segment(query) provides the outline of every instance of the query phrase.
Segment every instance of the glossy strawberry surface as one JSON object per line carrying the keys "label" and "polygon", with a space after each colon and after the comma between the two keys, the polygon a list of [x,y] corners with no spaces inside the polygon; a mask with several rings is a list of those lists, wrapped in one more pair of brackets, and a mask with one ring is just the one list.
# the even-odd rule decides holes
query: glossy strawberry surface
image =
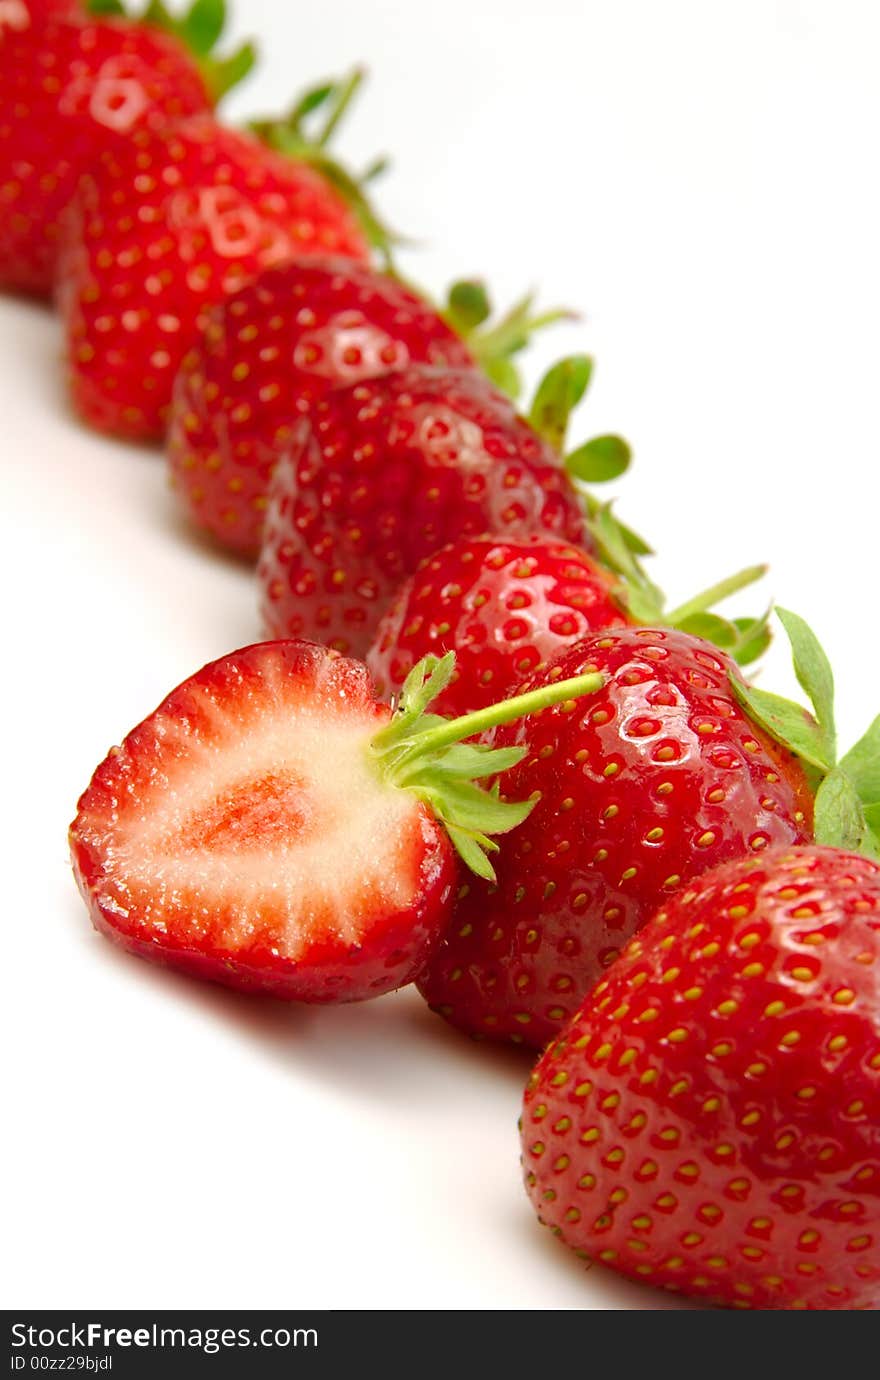
{"label": "glossy strawberry surface", "polygon": [[468,1033],[543,1046],[574,1014],[588,989],[618,957],[624,944],[668,896],[720,862],[808,840],[813,802],[800,764],[748,720],[730,689],[728,676],[740,674],[720,650],[696,637],[669,629],[627,628],[591,636],[557,656],[547,669],[518,688],[595,669],[607,676],[601,692],[494,732],[495,746],[524,745],[528,755],[503,778],[502,795],[538,801],[528,819],[504,841],[495,863],[497,886],[471,878],[466,882],[447,935],[419,982],[432,1007]]}
{"label": "glossy strawberry surface", "polygon": [[583,520],[577,497],[556,453],[517,415],[511,402],[474,371],[413,368],[325,394],[295,429],[289,451],[275,468],[260,567],[264,622],[272,635],[308,636],[360,655],[366,652],[382,615],[403,580],[417,569],[423,557],[452,539],[491,533],[514,540],[541,533],[576,542],[584,536]]}
{"label": "glossy strawberry surface", "polygon": [[228,546],[247,555],[257,555],[265,511],[268,483],[277,458],[291,439],[294,424],[326,390],[418,363],[467,368],[473,364],[468,348],[427,303],[397,280],[350,259],[294,261],[269,270],[225,303],[210,312],[204,334],[186,356],[176,382],[168,438],[169,457],[176,490],[194,521]]}
{"label": "glossy strawberry surface", "polygon": [[0,285],[43,295],[51,293],[56,274],[62,214],[73,196],[81,174],[106,150],[123,146],[135,129],[155,129],[210,108],[209,96],[196,63],[177,38],[154,29],[117,20],[32,22],[21,28],[3,27],[0,11]]}
{"label": "glossy strawberry surface", "polygon": [[83,6],[76,0],[0,0],[0,42],[5,34],[31,31],[54,19],[77,18],[84,19]]}
{"label": "glossy strawberry surface", "polygon": [[366,258],[367,247],[353,214],[330,184],[308,166],[271,151],[248,135],[222,127],[204,115],[162,132],[140,129],[122,146],[106,152],[82,182],[65,226],[60,301],[66,330],[72,397],[82,416],[96,428],[136,438],[163,436],[175,374],[185,354],[207,325],[206,308],[239,290],[263,269],[290,258],[337,253]]}
{"label": "glossy strawberry surface", "polygon": [[634,940],[538,1065],[527,1090],[521,1128],[527,1188],[538,1213],[570,1246],[634,1278],[738,1308],[814,1310],[877,1308],[880,1291],[880,868],[867,859],[825,848],[776,849],[717,868],[671,899]]}
{"label": "glossy strawberry surface", "polygon": [[387,707],[377,702],[365,667],[310,643],[285,642],[250,646],[208,665],[171,693],[100,765],[80,800],[70,836],[75,875],[97,929],[139,957],[244,991],[309,1002],[349,1001],[374,996],[412,980],[449,918],[456,866],[447,834],[415,795],[386,784],[369,758],[369,742],[390,719]]}
{"label": "glossy strawberry surface", "polygon": [[595,630],[623,625],[629,621],[612,597],[613,577],[582,550],[564,542],[535,537],[530,540],[508,541],[487,537],[453,542],[427,558],[403,586],[381,621],[366,660],[382,696],[397,697],[411,668],[427,654],[456,653],[455,677],[436,703],[438,713],[456,715],[471,712],[510,694],[525,677],[541,671],[551,657]]}

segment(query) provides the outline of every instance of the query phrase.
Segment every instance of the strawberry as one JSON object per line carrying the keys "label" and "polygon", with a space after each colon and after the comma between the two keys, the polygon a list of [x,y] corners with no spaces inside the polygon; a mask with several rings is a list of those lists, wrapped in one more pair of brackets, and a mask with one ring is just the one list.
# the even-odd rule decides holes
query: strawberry
{"label": "strawberry", "polygon": [[402,587],[381,621],[366,659],[380,694],[395,698],[413,667],[424,655],[456,652],[455,677],[434,707],[441,714],[464,714],[511,692],[525,677],[541,671],[552,656],[596,630],[624,625],[630,621],[613,599],[613,578],[584,552],[563,542],[538,537],[517,541],[480,537],[452,542],[426,559]]}
{"label": "strawberry", "polygon": [[123,147],[106,151],[92,172],[82,178],[65,230],[60,302],[66,327],[73,399],[82,416],[97,428],[133,438],[160,437],[169,409],[173,380],[182,359],[207,323],[206,309],[241,288],[262,269],[286,259],[337,253],[366,258],[367,244],[353,212],[329,182],[307,164],[270,150],[251,135],[223,128],[207,116],[199,116],[166,131],[139,129]]}
{"label": "strawberry", "polygon": [[265,625],[275,635],[306,635],[354,653],[366,652],[382,614],[403,579],[416,570],[423,556],[454,538],[491,532],[513,541],[539,533],[576,543],[585,535],[579,504],[557,454],[515,411],[510,401],[473,371],[413,368],[325,394],[295,427],[289,451],[275,469],[260,567]]}
{"label": "strawberry", "polygon": [[880,1296],[880,866],[863,857],[829,847],[775,849],[716,867],[669,900],[634,940],[538,1063],[527,1090],[521,1124],[527,1189],[542,1219],[570,1246],[636,1279],[740,1309],[876,1309]]}
{"label": "strawberry", "polygon": [[[489,536],[452,542],[422,561],[416,573],[406,580],[380,622],[366,658],[381,694],[391,698],[397,693],[410,669],[424,654],[456,651],[456,676],[438,704],[442,713],[463,713],[478,709],[544,668],[551,657],[594,631],[632,624],[633,591],[620,571],[609,570],[578,548],[539,537],[513,543]],[[708,606],[758,578],[766,567],[749,568],[712,587],[677,610],[665,612],[659,599],[654,610],[665,626],[688,628],[696,626],[728,638],[728,647],[741,663],[754,659],[767,645],[766,619],[741,619],[738,627],[706,611]]]}
{"label": "strawberry", "polygon": [[65,18],[82,17],[82,8],[77,0],[0,0],[0,42],[5,33],[32,30],[56,18]]}
{"label": "strawberry", "polygon": [[93,20],[58,17],[61,11],[43,6],[25,12],[26,25],[10,21],[9,14],[21,16],[16,0],[5,0],[0,16],[0,285],[46,296],[52,289],[57,269],[62,214],[73,196],[81,173],[137,130],[154,131],[186,116],[206,111],[247,70],[254,59],[249,44],[224,62],[210,58],[210,50],[222,27],[222,6],[209,32],[193,32],[186,19],[167,22],[170,32],[112,17]]}
{"label": "strawberry", "polygon": [[328,389],[418,363],[467,368],[475,365],[467,345],[425,301],[396,279],[347,259],[313,259],[276,266],[208,313],[204,334],[186,355],[175,385],[167,443],[175,486],[193,519],[225,544],[249,556],[258,553],[269,479],[276,460],[291,436],[294,422]]}
{"label": "strawberry", "polygon": [[547,670],[521,683],[523,692],[591,668],[606,676],[606,685],[586,706],[566,705],[492,736],[493,745],[526,747],[527,755],[506,779],[504,789],[517,798],[536,798],[535,810],[501,854],[496,884],[471,881],[463,890],[453,923],[419,983],[430,1005],[467,1033],[543,1046],[573,1015],[587,990],[619,954],[624,943],[672,892],[722,861],[808,840],[813,800],[800,762],[751,721],[730,687],[740,676],[726,655],[700,638],[670,629],[624,628],[592,635],[556,656]]}
{"label": "strawberry", "polygon": [[448,921],[455,880],[453,849],[482,876],[493,875],[487,854],[498,847],[489,836],[517,826],[531,804],[507,805],[472,783],[517,761],[519,753],[499,753],[458,741],[497,723],[565,696],[593,691],[600,681],[592,675],[451,723],[424,711],[451,676],[453,658],[429,659],[413,671],[396,716],[376,698],[365,666],[307,642],[276,642],[249,647],[213,662],[179,687],[97,767],[69,834],[76,878],[98,930],[139,956],[240,989],[311,1002],[353,1000],[377,995],[412,980]]}
{"label": "strawberry", "polygon": [[270,476],[292,433],[293,425],[326,390],[418,364],[467,369],[479,366],[506,391],[516,392],[520,380],[510,357],[523,348],[534,332],[567,314],[556,310],[533,315],[531,297],[521,300],[497,322],[487,322],[492,309],[484,286],[476,281],[454,283],[442,314],[396,276],[376,272],[364,264],[340,258],[289,262],[267,271],[208,314],[206,331],[185,357],[174,388],[168,438],[172,480],[192,518],[224,544],[248,557],[258,554]]}

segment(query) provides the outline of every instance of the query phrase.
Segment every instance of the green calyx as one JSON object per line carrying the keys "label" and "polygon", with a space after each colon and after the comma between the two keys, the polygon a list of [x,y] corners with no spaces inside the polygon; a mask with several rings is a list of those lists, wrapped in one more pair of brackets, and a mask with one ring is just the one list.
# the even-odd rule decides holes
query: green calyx
{"label": "green calyx", "polygon": [[478,280],[461,280],[451,286],[441,315],[448,325],[465,340],[479,365],[492,382],[515,401],[522,393],[522,379],[513,358],[527,347],[535,333],[562,320],[573,319],[575,314],[565,309],[551,309],[537,313],[534,308],[534,294],[527,294],[496,320],[492,322],[493,306],[485,284]]}
{"label": "green calyx", "polygon": [[767,611],[761,616],[728,620],[712,612],[713,606],[761,578],[766,572],[766,566],[751,566],[711,586],[676,609],[668,609],[665,595],[647,574],[642,559],[654,553],[646,541],[617,518],[611,502],[602,502],[591,492],[591,486],[620,478],[629,467],[632,452],[627,442],[617,435],[601,435],[566,452],[565,443],[571,414],[585,396],[593,375],[593,360],[584,354],[567,357],[551,367],[539,384],[528,416],[532,427],[564,457],[565,468],[583,503],[588,528],[600,561],[617,576],[616,598],[633,619],[648,626],[671,626],[710,640],[743,665],[753,661],[765,651],[770,639]]}
{"label": "green calyx", "polygon": [[365,189],[367,184],[386,170],[387,159],[378,158],[359,176],[350,173],[328,151],[329,144],[362,85],[365,77],[364,69],[357,68],[339,80],[331,79],[304,91],[295,102],[289,113],[280,119],[265,119],[252,122],[249,128],[266,144],[278,152],[314,167],[340,194],[354,212],[370,245],[380,256],[386,269],[391,269],[393,247],[405,242],[382,221],[373,207]]}
{"label": "green calyx", "polygon": [[406,679],[395,715],[372,741],[369,749],[386,782],[409,791],[425,802],[444,826],[460,858],[477,875],[491,881],[496,878],[488,854],[499,850],[493,836],[506,833],[518,826],[530,813],[535,801],[509,802],[500,799],[497,780],[488,791],[475,782],[497,776],[522,760],[526,750],[519,747],[493,749],[484,744],[463,741],[489,729],[601,690],[605,678],[594,672],[549,684],[451,721],[428,712],[429,704],[448,686],[455,669],[455,654],[451,651],[440,659],[429,655],[419,662]]}
{"label": "green calyx", "polygon": [[539,383],[531,405],[528,419],[534,430],[563,456],[566,469],[573,480],[581,484],[604,482],[620,477],[628,469],[631,458],[631,449],[626,441],[615,435],[605,435],[589,440],[566,453],[566,438],[571,415],[586,395],[594,373],[594,363],[590,356],[579,354],[563,358],[550,368]]}
{"label": "green calyx", "polygon": [[142,10],[133,13],[122,0],[87,0],[87,9],[92,16],[122,17],[157,28],[176,37],[188,48],[197,62],[212,101],[216,105],[226,93],[250,72],[256,62],[256,50],[252,43],[246,42],[225,57],[217,57],[214,50],[221,38],[226,25],[226,0],[193,0],[188,9],[179,16],[172,14],[161,0],[151,0]]}
{"label": "green calyx", "polygon": [[635,621],[651,626],[668,626],[712,642],[741,665],[748,665],[764,654],[770,642],[769,609],[760,615],[727,619],[713,611],[715,605],[759,580],[767,573],[766,565],[750,566],[712,585],[677,607],[668,609],[665,593],[648,577],[641,558],[654,554],[641,537],[617,519],[611,503],[600,503],[591,493],[582,493],[587,515],[587,527],[594,540],[599,559],[617,575],[616,598]]}
{"label": "green calyx", "polygon": [[876,717],[865,734],[842,758],[838,758],[837,739],[834,715],[834,681],[831,666],[821,645],[805,621],[786,609],[775,610],[791,644],[795,674],[812,707],[812,714],[801,705],[773,693],[744,685],[737,677],[730,677],[733,692],[750,717],[778,742],[799,757],[816,794],[814,825],[815,842],[856,852],[880,862],[880,716]]}

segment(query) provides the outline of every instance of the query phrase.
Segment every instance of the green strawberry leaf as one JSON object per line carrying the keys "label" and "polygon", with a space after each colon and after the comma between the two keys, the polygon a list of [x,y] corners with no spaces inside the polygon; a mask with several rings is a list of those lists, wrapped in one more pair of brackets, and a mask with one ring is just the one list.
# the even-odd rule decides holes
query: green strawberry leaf
{"label": "green strawberry leaf", "polygon": [[225,0],[195,0],[185,15],[179,22],[179,33],[197,55],[204,56],[210,53],[222,34],[226,21],[226,7]]}
{"label": "green strawberry leaf", "polygon": [[222,58],[204,57],[201,61],[201,66],[213,98],[217,102],[229,91],[243,80],[254,67],[257,61],[257,50],[251,42],[245,42],[231,54]]}
{"label": "green strawberry leaf", "polygon": [[605,435],[591,439],[565,456],[566,469],[572,478],[590,484],[605,482],[618,478],[628,469],[631,459],[631,449],[626,441],[616,435]]}
{"label": "green strawberry leaf", "polygon": [[535,333],[563,319],[571,318],[573,314],[566,309],[553,309],[543,312],[534,313],[534,294],[528,292],[495,321],[491,321],[492,305],[484,284],[478,281],[466,280],[453,284],[447,296],[447,303],[441,314],[449,326],[466,341],[476,361],[490,380],[515,401],[522,392],[521,378],[511,358],[526,348]]}
{"label": "green strawberry leaf", "polygon": [[522,393],[522,380],[520,372],[512,360],[506,357],[483,359],[482,366],[485,374],[496,387],[508,397],[515,401]]}
{"label": "green strawberry leaf", "polygon": [[877,814],[880,809],[880,715],[872,723],[865,734],[842,758],[840,765],[854,785],[867,812],[876,819],[875,827],[880,824]]}
{"label": "green strawberry leaf", "polygon": [[460,776],[470,779],[477,779],[505,772],[522,760],[527,751],[525,747],[517,747],[493,749],[480,744],[460,743],[448,749],[435,764],[433,770],[445,776]]}
{"label": "green strawberry leaf", "polygon": [[482,834],[473,834],[456,825],[447,823],[446,830],[457,853],[469,870],[486,881],[492,882],[496,881],[496,873],[487,856],[487,851],[498,851],[498,846],[489,838]]}
{"label": "green strawberry leaf", "polygon": [[812,704],[816,719],[825,736],[826,744],[826,758],[832,765],[836,759],[836,736],[834,718],[834,685],[832,669],[825,653],[814,633],[799,615],[777,606],[776,612],[789,638],[792,649],[794,668],[799,683]]}
{"label": "green strawberry leaf", "polygon": [[[756,565],[742,570],[701,592],[676,609],[664,614],[664,619],[670,626],[702,636],[713,642],[729,654],[742,666],[759,657],[769,644],[768,613],[762,617],[733,620],[722,619],[710,612],[713,606],[763,577],[767,569],[766,565]],[[706,618],[717,619],[717,623],[708,622]]]}
{"label": "green strawberry leaf", "polygon": [[763,577],[767,569],[765,565],[752,566],[722,580],[671,611],[667,611],[664,593],[649,579],[640,558],[653,553],[647,542],[616,517],[611,503],[601,504],[589,490],[579,488],[586,512],[586,527],[593,539],[599,559],[622,579],[614,593],[618,603],[638,622],[651,626],[671,626],[704,638],[714,643],[744,666],[758,658],[769,644],[768,614],[755,618],[726,619],[711,612],[712,606]]}
{"label": "green strawberry leaf", "polygon": [[[301,93],[285,117],[254,120],[249,125],[251,132],[279,153],[311,165],[337,190],[357,217],[367,240],[383,259],[386,271],[393,271],[392,254],[394,246],[407,242],[380,219],[364,189],[365,178],[353,175],[327,152],[328,145],[364,83],[365,71],[358,66],[338,81],[325,81]],[[369,172],[374,176],[379,164],[374,162]],[[319,112],[319,120],[312,119]]]}
{"label": "green strawberry leaf", "polygon": [[[730,676],[731,689],[748,714],[775,739],[800,757],[810,787],[815,793],[815,837],[818,842],[846,849],[880,860],[880,715],[872,723],[866,732],[837,765],[833,674],[827,656],[810,628],[802,618],[786,609],[776,609],[790,641],[796,678],[813,706],[815,717],[800,705],[769,692],[746,686],[738,677]],[[742,630],[746,641],[757,634],[746,623]]]}
{"label": "green strawberry leaf", "polygon": [[425,773],[420,781],[419,795],[430,803],[437,817],[444,821],[448,819],[458,827],[472,833],[498,834],[507,832],[521,824],[534,807],[536,801],[507,802],[467,781],[453,778],[438,778],[435,773]]}
{"label": "green strawberry leaf", "polygon": [[766,618],[727,620],[718,615],[708,612],[693,613],[684,619],[668,620],[672,626],[711,642],[734,659],[741,666],[749,664],[759,658],[766,650],[770,642],[770,634]]}
{"label": "green strawberry leaf", "polygon": [[745,685],[738,676],[730,673],[729,684],[736,698],[752,719],[782,745],[823,773],[830,771],[835,763],[828,756],[828,745],[826,735],[818,723],[803,707],[776,694]]}
{"label": "green strawberry leaf", "polygon": [[390,168],[390,158],[386,155],[380,155],[373,158],[363,171],[360,177],[361,186],[363,186],[383,175]]}
{"label": "green strawberry leaf", "polygon": [[178,22],[172,15],[162,0],[149,0],[146,9],[139,17],[139,22],[151,24],[169,31],[177,28]]}
{"label": "green strawberry leaf", "polygon": [[878,842],[869,825],[855,784],[841,767],[837,767],[827,775],[818,790],[815,801],[814,828],[816,842],[878,859]]}
{"label": "green strawberry leaf", "polygon": [[731,652],[739,642],[739,635],[735,624],[715,614],[708,612],[696,612],[676,622],[675,626],[680,630],[705,639],[725,651]]}
{"label": "green strawberry leaf", "polygon": [[633,555],[640,556],[651,556],[655,554],[654,548],[650,546],[643,537],[618,519],[618,527],[626,546]]}
{"label": "green strawberry leaf", "polygon": [[657,605],[652,595],[637,585],[631,586],[623,582],[614,589],[615,597],[620,606],[627,612],[634,621],[645,626],[654,627],[662,625],[663,619],[657,615]]}
{"label": "green strawberry leaf", "polygon": [[739,618],[732,620],[738,634],[738,641],[732,652],[739,665],[748,665],[759,659],[769,648],[772,638],[769,623],[769,610],[763,616],[756,618]]}
{"label": "green strawberry leaf", "polygon": [[429,704],[448,687],[455,670],[455,654],[449,651],[441,658],[426,656],[411,670],[402,687],[399,708],[391,726],[395,731],[394,738],[401,738],[417,720],[422,720]]}
{"label": "green strawberry leaf", "polygon": [[450,325],[462,335],[466,336],[487,320],[491,314],[491,303],[485,286],[482,282],[462,280],[451,285],[448,295],[445,316]]}
{"label": "green strawberry leaf", "polygon": [[[409,791],[429,805],[438,820],[442,822],[464,863],[479,875],[490,879],[495,875],[485,854],[498,848],[489,835],[505,833],[521,824],[536,802],[502,800],[497,774],[511,768],[526,754],[522,747],[495,749],[485,742],[471,740],[492,728],[600,689],[604,682],[602,675],[590,673],[545,685],[450,721],[426,711],[432,699],[448,685],[455,669],[455,655],[451,651],[443,657],[427,656],[410,672],[403,687],[400,705],[390,722],[373,737],[370,747],[373,763],[389,785]],[[488,791],[475,783],[491,774],[496,778]]]}
{"label": "green strawberry leaf", "polygon": [[736,677],[729,677],[735,696],[752,718],[780,743],[801,758],[803,762],[823,775],[833,770],[836,762],[836,742],[833,711],[833,677],[828,659],[815,636],[803,619],[787,610],[777,608],[777,613],[791,643],[795,672],[815,711],[813,716],[802,706],[773,693],[747,686]]}
{"label": "green strawberry leaf", "polygon": [[108,16],[117,17],[126,17],[126,10],[120,0],[87,0],[86,11],[91,15],[98,17]]}
{"label": "green strawberry leaf", "polygon": [[595,543],[600,560],[619,576],[622,582],[616,593],[619,600],[636,621],[655,626],[665,621],[663,613],[664,595],[650,580],[639,559],[640,553],[647,550],[646,544],[633,532],[617,519],[611,503],[600,504],[592,495],[584,495],[587,514],[586,526]]}
{"label": "green strawberry leaf", "polygon": [[562,451],[570,415],[586,393],[593,371],[593,360],[587,355],[575,355],[560,360],[548,370],[539,384],[529,414],[529,420],[533,428],[556,450]]}
{"label": "green strawberry leaf", "polygon": [[286,123],[291,127],[299,130],[303,122],[311,113],[325,105],[330,98],[337,90],[337,83],[326,81],[315,87],[308,88],[298,97],[287,118]]}

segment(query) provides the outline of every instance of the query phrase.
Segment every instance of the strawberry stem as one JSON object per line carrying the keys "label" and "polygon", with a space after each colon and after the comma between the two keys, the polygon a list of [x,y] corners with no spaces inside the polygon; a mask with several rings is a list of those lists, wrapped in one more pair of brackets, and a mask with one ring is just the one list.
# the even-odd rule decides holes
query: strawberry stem
{"label": "strawberry stem", "polygon": [[421,729],[399,760],[411,763],[414,757],[430,754],[493,728],[539,712],[545,708],[598,692],[604,684],[602,673],[588,673],[537,689],[448,721],[443,721],[435,727]]}
{"label": "strawberry stem", "polygon": [[725,579],[696,595],[675,609],[665,614],[664,619],[671,626],[675,626],[697,613],[706,612],[719,602],[760,579],[768,572],[766,563],[749,567]]}
{"label": "strawberry stem", "polygon": [[671,611],[666,610],[665,594],[650,580],[641,558],[653,554],[646,542],[616,517],[612,503],[601,503],[577,481],[585,506],[588,530],[593,539],[599,560],[620,578],[614,596],[635,621],[650,626],[670,626],[711,641],[742,665],[752,662],[762,655],[769,643],[768,615],[729,619],[709,611],[713,605],[764,576],[767,566],[751,566],[715,584]]}
{"label": "strawberry stem", "polygon": [[[590,673],[546,685],[450,721],[426,712],[430,703],[449,684],[455,668],[455,655],[451,651],[441,658],[426,656],[407,677],[395,717],[370,742],[371,755],[388,784],[410,791],[429,805],[438,819],[443,823],[458,854],[474,873],[492,881],[495,875],[487,854],[499,848],[491,835],[507,832],[525,820],[535,801],[511,802],[499,798],[497,776],[520,761],[527,751],[524,747],[493,748],[486,744],[463,742],[481,732],[602,689],[604,678],[600,673]],[[474,782],[492,775],[497,778],[491,791],[484,790]]]}
{"label": "strawberry stem", "polygon": [[576,319],[576,314],[566,309],[551,309],[537,313],[533,312],[534,294],[530,292],[516,302],[496,322],[491,320],[493,308],[487,289],[482,281],[464,279],[451,284],[445,306],[440,313],[447,324],[465,340],[477,362],[492,382],[515,401],[522,391],[522,381],[513,358],[527,347],[536,332],[565,319]]}
{"label": "strawberry stem", "polygon": [[314,147],[322,149],[327,146],[362,84],[365,77],[365,69],[356,66],[348,76],[335,86],[332,95],[331,104],[326,120],[313,141]]}

